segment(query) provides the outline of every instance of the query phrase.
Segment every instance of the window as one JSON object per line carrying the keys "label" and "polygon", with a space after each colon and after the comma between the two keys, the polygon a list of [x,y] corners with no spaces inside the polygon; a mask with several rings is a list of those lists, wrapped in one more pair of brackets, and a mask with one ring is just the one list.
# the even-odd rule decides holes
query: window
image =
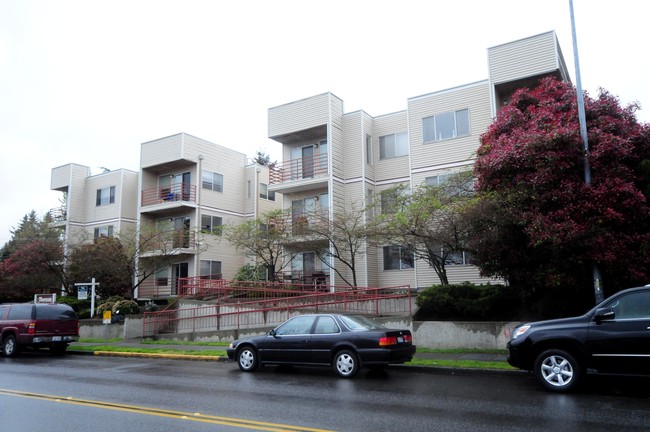
{"label": "window", "polygon": [[102,237],[113,237],[113,231],[114,227],[111,225],[107,226],[106,226],[94,228],[94,239],[96,239]]}
{"label": "window", "polygon": [[405,132],[401,132],[395,134],[383,136],[379,138],[380,150],[380,159],[387,159],[401,156],[408,155],[409,151],[408,134]]}
{"label": "window", "polygon": [[414,258],[412,253],[406,247],[400,246],[386,246],[383,248],[384,266],[384,270],[391,270],[412,269],[414,266]]}
{"label": "window", "polygon": [[268,192],[268,185],[264,183],[260,183],[260,198],[267,199],[271,201],[275,201],[275,192],[273,191]]}
{"label": "window", "polygon": [[366,137],[366,142],[365,146],[366,152],[366,163],[370,165],[372,165],[373,161],[372,152],[372,138],[371,136],[367,134]]}
{"label": "window", "polygon": [[208,171],[204,171],[202,177],[202,184],[203,188],[219,192],[223,192],[223,183],[224,179],[222,174],[220,174]]}
{"label": "window", "polygon": [[96,206],[102,206],[115,203],[115,186],[105,188],[97,190],[96,199]]}
{"label": "window", "polygon": [[406,189],[391,189],[380,192],[381,202],[381,213],[386,214],[396,213],[399,205],[401,196],[406,193]]}
{"label": "window", "polygon": [[470,131],[469,124],[469,113],[467,108],[463,110],[451,111],[422,119],[423,129],[423,136],[424,142],[440,141],[469,135]]}
{"label": "window", "polygon": [[445,265],[466,265],[471,264],[471,260],[472,258],[470,253],[466,251],[453,251],[455,252],[450,252],[447,256],[445,260]]}
{"label": "window", "polygon": [[425,178],[425,182],[424,182],[426,186],[433,186],[437,187],[443,184],[449,178],[450,174],[443,174],[441,175],[433,176]]}
{"label": "window", "polygon": [[650,316],[650,292],[643,291],[641,292],[631,293],[622,297],[618,298],[606,306],[613,308],[616,320],[635,319],[640,319],[647,320]]}
{"label": "window", "polygon": [[200,260],[200,279],[221,279],[221,261],[216,261]]}
{"label": "window", "polygon": [[319,317],[316,325],[314,333],[317,334],[330,334],[339,333],[340,329],[333,318],[329,316],[322,316],[324,317]]}
{"label": "window", "polygon": [[202,215],[201,220],[201,232],[208,233],[218,235],[222,235],[222,217],[207,215]]}
{"label": "window", "polygon": [[316,318],[315,316],[298,316],[288,321],[276,329],[275,334],[278,335],[296,335],[298,334],[303,335],[310,334],[311,328]]}

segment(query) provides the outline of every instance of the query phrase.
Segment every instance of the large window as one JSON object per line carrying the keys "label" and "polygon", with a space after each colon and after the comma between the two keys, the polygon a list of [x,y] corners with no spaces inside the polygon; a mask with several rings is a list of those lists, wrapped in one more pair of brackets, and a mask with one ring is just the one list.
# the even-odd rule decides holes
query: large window
{"label": "large window", "polygon": [[216,261],[200,260],[200,279],[221,279],[222,268],[222,264],[220,261]]}
{"label": "large window", "polygon": [[268,185],[265,183],[261,183],[259,184],[260,192],[260,198],[266,199],[271,201],[275,201],[275,192],[273,191],[268,191]]}
{"label": "large window", "polygon": [[203,188],[219,192],[223,192],[224,178],[222,174],[220,174],[208,171],[204,171],[202,177],[202,184]]}
{"label": "large window", "polygon": [[423,139],[425,143],[428,142],[440,141],[454,138],[469,135],[470,131],[469,124],[469,113],[467,108],[462,110],[448,112],[425,118],[422,119],[423,129]]}
{"label": "large window", "polygon": [[115,203],[115,186],[105,188],[97,190],[96,199],[96,206],[102,206]]}
{"label": "large window", "polygon": [[111,225],[107,226],[98,227],[94,228],[94,239],[96,239],[102,237],[113,237],[113,233],[114,227]]}
{"label": "large window", "polygon": [[388,159],[408,155],[409,151],[408,135],[406,131],[398,133],[379,137],[380,151],[380,159]]}
{"label": "large window", "polygon": [[383,248],[384,270],[393,270],[412,269],[414,266],[414,258],[413,253],[403,246],[386,246]]}
{"label": "large window", "polygon": [[382,209],[380,209],[382,214],[390,214],[395,213],[400,210],[399,206],[402,198],[407,193],[407,189],[403,188],[404,189],[393,189],[385,190],[380,193],[381,200],[380,204]]}
{"label": "large window", "polygon": [[201,220],[201,232],[208,233],[218,235],[222,235],[222,217],[207,215],[202,215]]}

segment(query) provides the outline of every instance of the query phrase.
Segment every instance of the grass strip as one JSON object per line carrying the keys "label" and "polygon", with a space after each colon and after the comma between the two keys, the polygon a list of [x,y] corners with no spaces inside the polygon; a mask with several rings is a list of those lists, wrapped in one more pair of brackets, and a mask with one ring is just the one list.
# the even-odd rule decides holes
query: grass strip
{"label": "grass strip", "polygon": [[517,370],[505,362],[495,362],[489,361],[467,360],[439,359],[426,359],[415,358],[404,365],[418,366],[441,367],[477,369],[513,370]]}

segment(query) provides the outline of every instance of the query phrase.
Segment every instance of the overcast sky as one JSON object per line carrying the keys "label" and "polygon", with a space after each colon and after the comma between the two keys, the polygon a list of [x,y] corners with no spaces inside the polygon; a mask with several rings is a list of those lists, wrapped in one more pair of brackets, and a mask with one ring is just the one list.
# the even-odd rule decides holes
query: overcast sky
{"label": "overcast sky", "polygon": [[[52,168],[73,162],[89,166],[96,175],[102,168],[139,170],[140,143],[183,132],[253,155],[260,148],[280,160],[280,145],[267,139],[267,110],[271,107],[329,91],[343,99],[346,112],[362,109],[373,116],[404,110],[408,98],[487,78],[487,48],[555,29],[574,84],[575,72],[568,0],[410,0],[394,1],[372,0],[229,1],[61,0],[54,1],[0,0],[0,160],[3,206],[0,216],[0,246],[10,239],[10,232],[32,208],[40,215],[59,205],[60,192],[49,191]],[[637,100],[645,109],[638,113],[639,120],[650,123],[650,56],[646,53],[650,37],[650,2],[639,0],[574,0],[583,88],[595,96],[600,86],[619,96],[623,105]]]}

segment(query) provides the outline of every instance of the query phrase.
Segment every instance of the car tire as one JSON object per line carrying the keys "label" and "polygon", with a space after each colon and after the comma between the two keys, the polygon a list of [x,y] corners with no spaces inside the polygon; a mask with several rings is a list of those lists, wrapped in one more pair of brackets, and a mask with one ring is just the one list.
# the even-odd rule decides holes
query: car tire
{"label": "car tire", "polygon": [[258,353],[255,349],[249,346],[246,346],[237,351],[236,357],[240,370],[247,372],[251,372],[257,369],[259,365]]}
{"label": "car tire", "polygon": [[582,373],[580,365],[574,357],[569,353],[563,350],[557,349],[552,349],[542,352],[537,358],[534,365],[534,373],[539,382],[548,390],[555,392],[567,392],[575,389],[581,379]]}
{"label": "car tire", "polygon": [[333,364],[335,370],[337,374],[341,377],[346,378],[350,378],[354,376],[358,373],[359,369],[359,362],[357,357],[355,353],[349,350],[343,350],[336,353]]}
{"label": "car tire", "polygon": [[5,357],[14,357],[18,352],[18,347],[15,336],[11,335],[7,335],[4,340],[2,345],[3,351]]}

